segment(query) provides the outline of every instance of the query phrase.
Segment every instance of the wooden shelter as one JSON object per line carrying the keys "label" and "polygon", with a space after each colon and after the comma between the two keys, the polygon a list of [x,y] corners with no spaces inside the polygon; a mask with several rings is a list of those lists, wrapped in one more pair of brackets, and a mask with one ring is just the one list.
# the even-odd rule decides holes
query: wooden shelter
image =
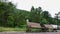
{"label": "wooden shelter", "polygon": [[44,24],[45,29],[46,28],[53,29],[52,25],[46,24]]}
{"label": "wooden shelter", "polygon": [[27,33],[28,31],[31,32],[31,28],[39,28],[40,30],[41,27],[39,23],[29,22],[27,22]]}
{"label": "wooden shelter", "polygon": [[40,25],[40,23],[29,22],[28,18],[27,20],[27,28],[26,32],[31,32],[31,28],[36,28],[41,29],[41,32],[46,32],[47,30],[56,31],[57,26],[56,28],[55,26],[57,25],[47,24],[42,25],[44,26]]}
{"label": "wooden shelter", "polygon": [[44,27],[48,30],[53,31],[57,31],[57,25],[48,24],[44,24]]}
{"label": "wooden shelter", "polygon": [[27,22],[27,26],[33,28],[41,28],[40,24],[38,23],[29,22],[28,24]]}

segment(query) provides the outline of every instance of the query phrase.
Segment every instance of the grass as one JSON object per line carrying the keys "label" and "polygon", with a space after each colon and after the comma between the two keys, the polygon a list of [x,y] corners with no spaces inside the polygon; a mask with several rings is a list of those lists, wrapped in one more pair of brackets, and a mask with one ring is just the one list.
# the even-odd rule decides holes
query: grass
{"label": "grass", "polygon": [[23,28],[16,28],[4,27],[0,27],[0,32],[10,31],[14,32],[15,31],[23,32],[27,30],[26,29],[25,27]]}
{"label": "grass", "polygon": [[38,32],[42,30],[40,29],[33,29],[32,27],[31,31],[34,32]]}

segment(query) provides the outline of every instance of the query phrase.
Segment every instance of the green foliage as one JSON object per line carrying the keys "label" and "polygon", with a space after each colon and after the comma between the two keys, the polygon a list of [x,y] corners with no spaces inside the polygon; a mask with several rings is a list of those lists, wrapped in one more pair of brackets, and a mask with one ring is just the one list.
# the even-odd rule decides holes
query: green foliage
{"label": "green foliage", "polygon": [[22,25],[26,25],[26,19],[29,19],[30,22],[34,22],[42,24],[56,24],[60,25],[59,21],[60,23],[60,20],[57,20],[57,18],[52,18],[49,12],[47,11],[43,11],[41,7],[35,8],[33,7],[35,6],[32,6],[31,11],[29,11],[17,9],[15,5],[10,2],[0,2],[0,26],[11,27],[27,27]]}
{"label": "green foliage", "polygon": [[[40,19],[41,11],[43,11],[39,8],[37,8],[33,10],[32,8],[29,16],[29,20],[32,22],[35,22],[40,23]],[[39,9],[39,10],[38,11],[38,9]]]}
{"label": "green foliage", "polygon": [[43,25],[44,24],[48,24],[48,21],[46,19],[42,19],[41,23],[39,23]]}
{"label": "green foliage", "polygon": [[[1,8],[0,9],[1,20],[0,24],[1,22],[1,26],[4,26],[2,25],[6,26],[9,25],[7,24],[9,20],[8,19],[11,14],[14,15],[12,14],[15,10],[13,9],[15,8],[13,4],[10,2],[9,3],[1,2],[0,5]],[[8,10],[7,11],[7,9],[8,9]]]}
{"label": "green foliage", "polygon": [[50,16],[51,18],[51,16],[48,11],[44,11],[43,14],[43,18],[48,19]]}

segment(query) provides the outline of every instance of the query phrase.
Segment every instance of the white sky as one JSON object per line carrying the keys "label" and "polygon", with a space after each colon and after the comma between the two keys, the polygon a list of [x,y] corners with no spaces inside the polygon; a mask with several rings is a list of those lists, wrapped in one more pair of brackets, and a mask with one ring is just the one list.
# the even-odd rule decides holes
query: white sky
{"label": "white sky", "polygon": [[60,1],[60,0],[9,0],[11,1],[15,4],[17,4],[17,8],[20,9],[28,10],[29,11],[33,5],[35,8],[36,8],[40,6],[40,8],[41,6],[43,10],[45,10],[49,11],[49,12],[52,16],[53,18],[56,12],[57,14],[60,10],[60,3],[59,5]]}

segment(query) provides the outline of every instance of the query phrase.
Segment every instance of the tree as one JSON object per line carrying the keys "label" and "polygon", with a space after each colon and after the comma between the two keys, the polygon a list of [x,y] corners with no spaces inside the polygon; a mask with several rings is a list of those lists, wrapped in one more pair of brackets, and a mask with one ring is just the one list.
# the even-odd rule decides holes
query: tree
{"label": "tree", "polygon": [[32,6],[31,11],[35,10],[34,6]]}
{"label": "tree", "polygon": [[31,22],[35,22],[40,23],[40,16],[42,11],[40,6],[39,8],[34,9],[36,8],[31,9],[30,16],[29,14],[29,19]]}
{"label": "tree", "polygon": [[49,22],[45,19],[43,18],[40,23],[43,27],[44,24],[49,24]]}
{"label": "tree", "polygon": [[0,9],[1,21],[2,22],[0,22],[2,26],[5,25],[3,26],[7,26],[8,20],[8,18],[12,12],[13,12],[15,7],[14,6],[11,2],[7,3],[5,2],[1,2],[0,6],[1,8]]}
{"label": "tree", "polygon": [[55,13],[55,17],[56,23],[54,24],[60,25],[59,21],[60,23],[60,21],[59,17],[60,18],[59,14],[60,16],[60,12],[59,11],[56,15]]}
{"label": "tree", "polygon": [[48,19],[50,16],[51,18],[51,16],[48,11],[44,11],[43,14],[43,18]]}
{"label": "tree", "polygon": [[23,10],[17,9],[15,5],[10,2],[6,3],[7,2],[1,2],[0,5],[0,26],[11,27],[23,27],[20,25],[26,25],[26,20],[28,17],[29,12],[25,10]]}

